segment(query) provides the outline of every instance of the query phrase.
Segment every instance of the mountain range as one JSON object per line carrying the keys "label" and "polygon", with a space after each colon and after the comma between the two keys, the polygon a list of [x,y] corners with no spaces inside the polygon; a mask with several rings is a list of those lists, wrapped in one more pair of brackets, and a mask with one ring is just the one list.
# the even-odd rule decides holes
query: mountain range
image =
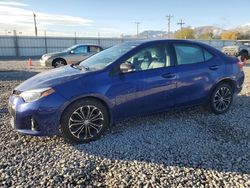
{"label": "mountain range", "polygon": [[[195,30],[194,31],[194,32],[196,36],[197,36],[208,33],[213,33],[213,36],[219,36],[222,32],[229,31],[239,31],[240,33],[247,34],[249,33],[250,35],[250,23],[239,26],[238,26],[238,27],[230,29],[223,29],[219,27],[215,26],[207,26],[193,27],[189,27]],[[139,38],[159,38],[168,36],[166,31],[152,30],[147,30],[138,34],[139,36]],[[125,35],[124,37],[129,38],[133,38],[137,36],[133,35]],[[174,33],[172,31],[171,33],[171,37],[172,37]]]}

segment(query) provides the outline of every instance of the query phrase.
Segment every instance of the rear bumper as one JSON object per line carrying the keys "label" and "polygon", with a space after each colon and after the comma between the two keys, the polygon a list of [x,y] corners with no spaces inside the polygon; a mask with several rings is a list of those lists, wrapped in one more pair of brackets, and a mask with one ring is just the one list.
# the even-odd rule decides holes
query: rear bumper
{"label": "rear bumper", "polygon": [[240,93],[243,87],[244,82],[245,78],[245,75],[243,71],[240,71],[236,76],[236,81],[235,92],[236,94]]}
{"label": "rear bumper", "polygon": [[67,101],[60,95],[56,93],[52,94],[39,100],[29,103],[25,103],[21,97],[17,96],[10,96],[9,101],[9,111],[12,117],[11,122],[12,127],[17,131],[22,134],[32,135],[36,136],[55,135],[59,135],[59,129],[60,119],[62,111],[62,107]]}

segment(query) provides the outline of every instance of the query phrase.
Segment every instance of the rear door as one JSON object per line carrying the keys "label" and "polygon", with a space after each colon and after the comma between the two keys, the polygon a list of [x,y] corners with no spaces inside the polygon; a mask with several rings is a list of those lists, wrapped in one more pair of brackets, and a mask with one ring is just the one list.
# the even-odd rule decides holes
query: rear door
{"label": "rear door", "polygon": [[209,92],[212,86],[218,78],[219,75],[223,68],[218,58],[206,49],[201,46],[196,44],[184,43],[174,43],[173,45],[176,56],[177,87],[175,92],[176,98],[176,106],[186,106],[199,104],[204,102],[204,100],[207,100],[209,96]]}

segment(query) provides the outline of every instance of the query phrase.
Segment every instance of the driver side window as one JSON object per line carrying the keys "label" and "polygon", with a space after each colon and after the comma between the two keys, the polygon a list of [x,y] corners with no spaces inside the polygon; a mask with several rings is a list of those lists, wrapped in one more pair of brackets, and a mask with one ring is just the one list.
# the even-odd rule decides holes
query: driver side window
{"label": "driver side window", "polygon": [[170,66],[170,55],[164,46],[157,46],[153,47],[149,47],[142,50],[134,55],[125,62],[132,64],[132,71],[141,71],[159,68]]}
{"label": "driver side window", "polygon": [[87,53],[87,46],[80,46],[76,48],[75,47],[74,52],[76,54],[83,54]]}

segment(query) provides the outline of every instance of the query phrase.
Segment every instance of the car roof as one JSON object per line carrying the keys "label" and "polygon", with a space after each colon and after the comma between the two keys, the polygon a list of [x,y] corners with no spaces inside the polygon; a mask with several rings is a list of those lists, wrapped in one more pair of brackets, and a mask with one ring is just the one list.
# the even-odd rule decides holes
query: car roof
{"label": "car roof", "polygon": [[142,44],[148,45],[146,44],[152,45],[163,42],[181,43],[190,44],[195,44],[205,48],[213,52],[218,55],[225,55],[221,51],[205,43],[199,41],[186,39],[185,40],[183,39],[156,39],[152,40],[139,40],[124,42],[126,44],[137,46],[144,45]]}
{"label": "car roof", "polygon": [[125,43],[137,45],[149,43],[153,42],[152,43],[162,42],[166,41],[164,42],[180,42],[194,44],[198,44],[202,45],[206,44],[198,41],[192,40],[174,39],[149,39],[151,40],[145,39],[147,40],[137,40],[125,42]]}
{"label": "car roof", "polygon": [[102,47],[102,46],[95,44],[75,44],[77,45],[73,45],[77,47],[78,46],[91,46]]}

